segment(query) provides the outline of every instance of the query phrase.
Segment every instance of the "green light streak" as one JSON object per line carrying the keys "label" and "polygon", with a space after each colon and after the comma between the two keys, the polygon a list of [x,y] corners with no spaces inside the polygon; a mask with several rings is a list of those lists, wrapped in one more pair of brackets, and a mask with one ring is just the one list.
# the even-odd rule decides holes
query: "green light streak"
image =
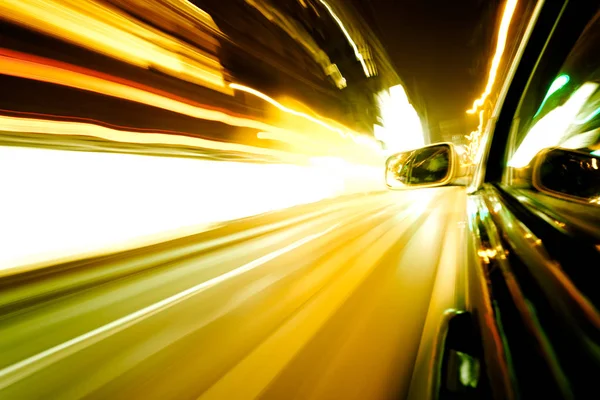
{"label": "green light streak", "polygon": [[599,107],[582,120],[577,120],[576,123],[582,125],[580,124],[584,124],[588,122],[594,118],[599,114],[600,114],[600,107]]}
{"label": "green light streak", "polygon": [[565,74],[561,74],[554,80],[549,89],[539,108],[534,117],[538,115],[544,106],[549,97],[562,88],[570,81],[569,75]]}

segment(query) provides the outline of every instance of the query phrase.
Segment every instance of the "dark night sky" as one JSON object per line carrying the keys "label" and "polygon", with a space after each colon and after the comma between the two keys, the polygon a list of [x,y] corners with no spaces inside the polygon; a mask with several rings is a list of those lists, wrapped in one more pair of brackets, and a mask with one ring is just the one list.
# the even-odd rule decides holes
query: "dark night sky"
{"label": "dark night sky", "polygon": [[465,117],[465,111],[483,90],[495,43],[496,22],[499,16],[499,7],[502,3],[498,0],[356,0],[357,5],[380,38],[415,103],[418,109],[419,101],[415,96],[421,97],[426,109],[431,128],[435,131],[439,121]]}

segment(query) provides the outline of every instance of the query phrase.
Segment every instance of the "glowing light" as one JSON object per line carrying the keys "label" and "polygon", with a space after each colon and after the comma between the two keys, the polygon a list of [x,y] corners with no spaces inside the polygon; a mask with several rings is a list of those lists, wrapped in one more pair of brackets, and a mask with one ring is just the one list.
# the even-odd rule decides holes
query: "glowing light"
{"label": "glowing light", "polygon": [[596,150],[590,153],[595,156],[600,156],[600,150]]}
{"label": "glowing light", "polygon": [[[327,119],[317,115],[315,116],[289,108],[266,94],[249,87],[231,82],[230,87],[235,90],[242,91],[253,95],[267,102],[283,112],[299,117],[316,124],[338,135],[343,138],[349,138],[355,143],[361,146],[369,147],[374,150],[381,151],[381,147],[374,139],[369,136],[362,135],[345,128],[346,130],[340,128],[333,125],[334,123],[341,127],[341,124],[331,120],[333,123],[327,123],[322,119]],[[281,131],[259,132],[257,136],[261,139],[268,139],[308,146],[313,146],[323,139],[318,140],[312,139],[306,135],[295,134],[289,131]]]}
{"label": "glowing light", "polygon": [[340,18],[336,14],[332,8],[327,2],[323,0],[319,0],[322,5],[326,8],[332,17],[336,22],[342,31],[344,35],[353,49],[356,58],[361,64],[364,72],[367,77],[373,76],[372,75],[367,66],[364,57],[360,52],[356,44],[350,35]]}
{"label": "glowing light", "polygon": [[380,151],[381,151],[381,146],[373,137],[364,135],[356,134],[358,135],[351,135],[351,137],[352,141],[362,146],[366,146],[370,147],[375,150]]}
{"label": "glowing light", "polygon": [[570,80],[569,76],[565,74],[562,74],[555,79],[551,85],[547,94],[545,98],[546,99],[549,97],[558,90],[565,86]]}
{"label": "glowing light", "polygon": [[534,117],[538,115],[551,95],[562,88],[569,82],[570,78],[567,74],[562,74],[555,79],[551,85],[538,110],[534,116]]}
{"label": "glowing light", "polygon": [[593,93],[595,92],[599,85],[595,83],[588,82],[583,85],[576,91],[571,96],[562,106],[558,106],[543,117],[530,129],[515,153],[509,161],[508,165],[515,168],[521,168],[527,166],[535,155],[542,149],[559,145],[567,133],[571,123]]}
{"label": "glowing light", "polygon": [[483,132],[484,120],[484,110],[480,110],[479,115],[479,123],[477,129],[464,137],[470,142],[468,143],[465,156],[467,164],[473,164],[477,158],[477,154],[480,148],[482,132]]}
{"label": "glowing light", "polygon": [[[142,84],[73,65],[0,48],[0,73],[8,75],[56,84],[75,88],[123,99],[167,110],[195,118],[223,123],[227,125],[255,129],[278,140],[298,142],[297,137],[302,134],[309,138],[311,137],[306,131],[292,127],[286,128],[209,107]],[[339,151],[348,151],[349,156],[358,158],[373,157],[363,151],[367,141],[355,138],[357,134],[342,130],[343,126],[333,121],[327,123],[316,117],[289,108],[260,92],[248,87],[233,84],[232,88],[246,91],[259,97],[285,112],[316,124],[342,137],[351,137],[353,149],[349,147],[344,150],[336,143],[327,143],[323,137],[313,135],[311,145],[313,149],[317,140],[320,144],[335,145]],[[371,140],[368,145],[374,150],[380,151]],[[361,144],[357,147],[354,143]]]}
{"label": "glowing light", "polygon": [[497,73],[506,45],[508,34],[508,32],[512,18],[518,2],[518,0],[507,0],[499,29],[495,53],[493,58],[488,77],[488,80],[484,91],[480,98],[474,101],[472,108],[466,112],[473,115],[484,103],[487,98],[491,93],[494,84],[496,79]]}
{"label": "glowing light", "polygon": [[278,141],[292,145],[297,149],[304,149],[308,150],[323,143],[318,141],[320,140],[313,139],[309,136],[298,133],[292,132],[257,132],[257,139]]}
{"label": "glowing light", "polygon": [[375,137],[385,143],[388,153],[393,153],[418,148],[425,145],[425,138],[422,124],[417,112],[410,103],[407,95],[402,85],[397,85],[383,92],[378,95],[379,105],[383,122],[383,126],[375,125]]}
{"label": "glowing light", "polygon": [[300,162],[304,160],[302,156],[276,150],[257,147],[236,143],[221,142],[170,133],[143,132],[129,131],[125,129],[113,129],[95,124],[69,121],[59,121],[31,118],[19,118],[0,115],[0,125],[3,131],[27,133],[40,133],[58,135],[84,135],[103,139],[111,142],[132,143],[151,145],[178,145],[201,149],[244,153],[248,154],[272,156],[289,161],[296,161]]}
{"label": "glowing light", "polygon": [[331,131],[336,133],[342,137],[346,137],[350,135],[349,133],[346,133],[340,129],[332,126],[319,119],[305,113],[294,110],[287,107],[283,105],[274,99],[263,93],[257,90],[243,85],[233,83],[229,85],[232,89],[241,91],[249,93],[264,100],[277,108],[282,111],[305,119],[317,124]]}
{"label": "glowing light", "polygon": [[586,123],[590,121],[600,114],[600,107],[596,109],[586,117],[583,119],[577,120],[575,121],[576,123],[581,125]]}
{"label": "glowing light", "polygon": [[562,148],[573,149],[579,149],[593,146],[597,141],[598,137],[600,137],[600,128],[598,128],[587,132],[579,133],[564,140],[560,145]]}
{"label": "glowing light", "polygon": [[596,158],[592,158],[592,165],[593,169],[599,170],[598,169],[598,162]]}
{"label": "glowing light", "polygon": [[[0,170],[12,172],[0,174],[0,240],[4,244],[0,256],[0,270],[67,257],[103,253],[166,240],[204,230],[212,223],[240,218],[335,196],[352,189],[371,190],[382,183],[372,177],[357,176],[358,170],[350,168],[332,168],[332,162],[309,165],[244,163],[106,153],[64,151],[0,146]],[[382,174],[378,167],[377,178]]]}

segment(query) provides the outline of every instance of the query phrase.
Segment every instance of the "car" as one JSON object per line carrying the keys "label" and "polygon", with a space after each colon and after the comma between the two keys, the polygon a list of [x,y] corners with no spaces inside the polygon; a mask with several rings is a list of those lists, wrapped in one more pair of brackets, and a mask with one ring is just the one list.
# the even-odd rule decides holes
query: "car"
{"label": "car", "polygon": [[450,310],[440,332],[433,370],[433,397],[440,399],[590,399],[599,397],[597,383],[600,376],[600,293],[598,286],[600,256],[600,4],[596,1],[554,1],[536,3],[530,22],[510,67],[491,116],[482,135],[474,173],[466,176],[453,143],[440,143],[390,156],[386,165],[386,185],[393,190],[417,189],[457,184],[468,176],[467,200],[468,229],[466,303],[465,310]]}

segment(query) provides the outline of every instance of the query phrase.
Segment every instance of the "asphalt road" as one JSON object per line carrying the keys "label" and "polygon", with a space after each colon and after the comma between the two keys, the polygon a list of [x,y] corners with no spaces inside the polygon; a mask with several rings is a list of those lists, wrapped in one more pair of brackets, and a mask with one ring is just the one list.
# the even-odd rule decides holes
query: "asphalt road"
{"label": "asphalt road", "polygon": [[462,307],[464,251],[465,188],[445,188],[357,195],[289,209],[222,225],[211,231],[136,250],[71,263],[0,279],[0,399],[253,399],[342,399],[425,398],[437,334],[445,310]]}

